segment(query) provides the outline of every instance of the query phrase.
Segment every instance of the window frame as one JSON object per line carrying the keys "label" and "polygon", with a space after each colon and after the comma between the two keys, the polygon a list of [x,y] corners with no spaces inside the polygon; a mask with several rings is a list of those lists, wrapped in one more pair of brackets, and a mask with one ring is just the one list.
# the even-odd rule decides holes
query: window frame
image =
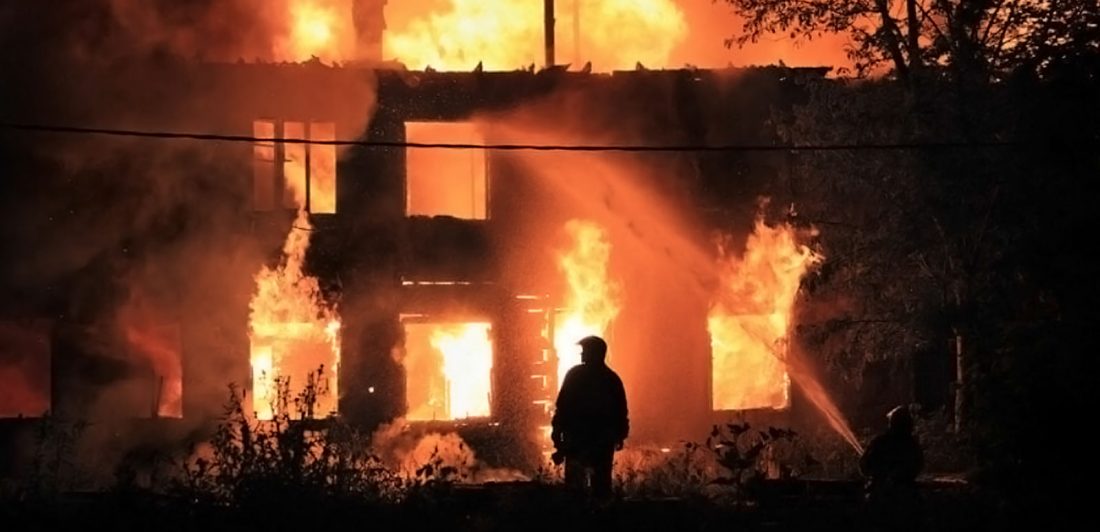
{"label": "window frame", "polygon": [[[471,193],[473,217],[456,216],[450,213],[412,213],[411,194],[409,163],[411,150],[424,148],[416,148],[406,147],[404,154],[404,171],[403,188],[404,214],[406,218],[418,216],[430,218],[444,216],[474,222],[486,222],[492,219],[492,164],[489,150],[482,148],[471,148],[464,150],[472,154],[480,154],[480,159],[482,170],[482,188],[484,189],[483,212],[481,217],[477,217],[477,201]],[[461,126],[469,126],[483,144],[485,139],[474,122],[469,120],[427,120],[407,119],[402,122],[404,140],[408,142],[424,142],[411,139],[409,135],[409,124],[443,124]],[[476,189],[476,181],[470,183],[470,189]],[[448,143],[463,143],[452,139],[444,142]],[[429,138],[426,142],[438,142]]]}
{"label": "window frame", "polygon": [[[317,140],[325,141],[337,139],[338,123],[334,120],[273,118],[268,116],[262,116],[253,120],[253,138],[264,138],[257,132],[257,125],[261,123],[272,123],[273,141],[254,141],[252,161],[253,169],[253,179],[251,204],[253,212],[267,212],[298,209],[293,193],[289,190],[286,166],[290,161],[287,154],[288,145],[303,147],[304,189],[303,208],[311,214],[335,214],[339,212],[339,159],[334,152],[332,173],[333,189],[333,211],[314,212],[313,189],[314,167],[313,162],[315,149],[324,148],[335,151],[336,146],[307,143],[297,143],[287,142],[286,131],[288,124],[300,124],[303,135],[300,140],[312,141]],[[270,164],[271,197],[258,202],[258,196],[260,192],[258,170],[258,164]],[[314,130],[331,124],[332,139],[314,139]],[[269,159],[260,156],[260,149],[271,149],[273,158]]]}

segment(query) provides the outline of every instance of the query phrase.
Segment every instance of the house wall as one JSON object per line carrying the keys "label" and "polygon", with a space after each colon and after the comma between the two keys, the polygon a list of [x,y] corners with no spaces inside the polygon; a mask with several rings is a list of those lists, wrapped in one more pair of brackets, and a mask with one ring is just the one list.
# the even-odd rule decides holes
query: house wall
{"label": "house wall", "polygon": [[[404,373],[393,352],[400,344],[402,313],[475,313],[492,320],[496,349],[493,421],[521,440],[547,419],[535,401],[546,397],[531,383],[546,346],[538,333],[544,324],[517,295],[558,296],[562,288],[554,251],[565,221],[589,217],[605,225],[617,250],[612,260],[613,277],[625,287],[623,308],[610,333],[613,364],[627,383],[635,437],[640,441],[670,441],[701,436],[713,422],[730,416],[710,411],[710,344],[705,328],[708,299],[706,280],[683,273],[705,259],[712,229],[748,232],[755,202],[784,167],[783,157],[753,153],[539,154],[495,151],[489,155],[491,199],[489,220],[479,221],[404,216],[406,151],[402,147],[352,146],[339,149],[337,214],[315,216],[308,267],[337,306],[342,319],[341,412],[349,420],[368,428],[405,414]],[[547,141],[570,144],[764,144],[773,140],[767,122],[773,109],[790,105],[802,90],[799,79],[820,77],[823,72],[782,69],[711,71],[643,71],[598,75],[560,72],[436,73],[333,68],[317,65],[181,65],[165,70],[167,92],[156,99],[142,94],[117,122],[135,128],[248,135],[256,119],[334,121],[338,138],[402,143],[405,121],[477,121],[486,125],[487,142]],[[247,324],[253,277],[262,265],[274,263],[292,218],[287,211],[255,212],[250,208],[251,145],[243,143],[202,144],[179,155],[180,174],[207,173],[202,202],[185,202],[184,216],[197,220],[216,212],[207,222],[188,222],[168,247],[148,246],[140,263],[158,264],[163,280],[179,287],[168,301],[182,321],[184,417],[211,420],[224,402],[226,381],[249,382]],[[56,386],[55,402],[90,405],[104,384]],[[82,355],[60,358],[54,371],[76,376]],[[404,285],[404,281],[455,280],[472,283],[460,288]],[[92,284],[103,275],[90,270],[79,276]],[[121,288],[96,299],[106,302],[126,290]],[[160,239],[154,231],[133,238]],[[161,149],[162,144],[148,143],[140,149]]]}

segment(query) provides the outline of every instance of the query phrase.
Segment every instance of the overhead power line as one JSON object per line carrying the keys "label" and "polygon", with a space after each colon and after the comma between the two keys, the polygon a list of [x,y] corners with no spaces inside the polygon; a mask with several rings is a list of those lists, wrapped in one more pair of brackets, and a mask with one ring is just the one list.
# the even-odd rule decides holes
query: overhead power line
{"label": "overhead power line", "polygon": [[675,145],[598,145],[433,143],[341,139],[331,140],[319,140],[299,138],[268,138],[249,135],[235,135],[193,132],[152,131],[37,124],[7,123],[0,122],[0,129],[53,134],[86,135],[159,139],[168,139],[252,143],[274,143],[392,148],[453,149],[479,149],[497,151],[628,152],[765,152],[788,151],[875,151],[941,149],[998,148],[1021,146],[1019,142],[995,141],[934,141],[874,143],[798,144],[730,144],[708,145],[695,144]]}

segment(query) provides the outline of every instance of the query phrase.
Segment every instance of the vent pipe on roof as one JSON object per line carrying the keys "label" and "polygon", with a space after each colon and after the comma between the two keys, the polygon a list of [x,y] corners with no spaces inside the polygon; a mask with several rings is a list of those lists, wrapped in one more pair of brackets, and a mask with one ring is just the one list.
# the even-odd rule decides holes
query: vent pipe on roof
{"label": "vent pipe on roof", "polygon": [[545,67],[548,68],[555,66],[555,0],[544,0],[545,48]]}

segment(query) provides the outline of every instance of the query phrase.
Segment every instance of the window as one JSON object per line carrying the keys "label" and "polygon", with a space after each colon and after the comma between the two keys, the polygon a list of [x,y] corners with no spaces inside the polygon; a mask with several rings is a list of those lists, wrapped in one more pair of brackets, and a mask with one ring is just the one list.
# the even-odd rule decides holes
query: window
{"label": "window", "polygon": [[[407,151],[406,213],[410,216],[450,216],[462,219],[484,220],[488,218],[487,158],[484,149],[438,149],[409,147]],[[466,122],[406,122],[406,141],[413,143],[482,144],[484,140],[474,124]]]}
{"label": "window", "polygon": [[731,314],[715,314],[708,318],[708,329],[711,338],[712,372],[712,408],[717,411],[759,409],[784,409],[790,405],[790,380],[785,363],[786,355],[786,340],[768,341],[775,336],[772,332],[775,321],[775,315]]}
{"label": "window", "polygon": [[[337,171],[335,146],[326,144],[310,144],[290,142],[258,141],[253,146],[253,202],[255,211],[270,211],[280,204],[283,208],[294,209],[305,205],[311,213],[336,213]],[[257,120],[253,124],[253,133],[256,138],[271,139],[326,141],[336,140],[335,124],[331,122],[317,122]]]}
{"label": "window", "polygon": [[13,417],[40,417],[50,409],[50,371],[51,353],[49,333],[50,323],[42,321],[0,321],[0,395],[0,418]]}
{"label": "window", "polygon": [[182,336],[180,326],[172,308],[139,285],[131,287],[130,297],[118,310],[115,316],[115,322],[123,344],[118,346],[133,366],[128,381],[119,390],[125,390],[124,397],[116,397],[120,404],[133,409],[133,414],[142,417],[171,417],[178,418],[183,416],[183,403]]}
{"label": "window", "polygon": [[407,419],[414,421],[454,420],[470,418],[489,417],[491,413],[491,389],[493,358],[493,347],[490,335],[491,327],[489,323],[480,322],[462,323],[415,323],[405,322],[405,340],[403,364],[405,368],[408,408]]}
{"label": "window", "polygon": [[[269,211],[274,209],[275,188],[275,169],[276,151],[274,141],[267,142],[255,142],[253,149],[254,156],[253,165],[253,182],[254,210],[261,211]],[[266,120],[258,120],[253,123],[253,135],[257,138],[275,138],[275,122]]]}
{"label": "window", "polygon": [[151,398],[150,407],[157,417],[179,418],[183,417],[182,374],[182,338],[178,324],[158,321],[150,314],[139,316],[133,316],[123,319],[125,336],[128,343],[132,359],[139,362],[143,368],[143,377],[147,377]]}

